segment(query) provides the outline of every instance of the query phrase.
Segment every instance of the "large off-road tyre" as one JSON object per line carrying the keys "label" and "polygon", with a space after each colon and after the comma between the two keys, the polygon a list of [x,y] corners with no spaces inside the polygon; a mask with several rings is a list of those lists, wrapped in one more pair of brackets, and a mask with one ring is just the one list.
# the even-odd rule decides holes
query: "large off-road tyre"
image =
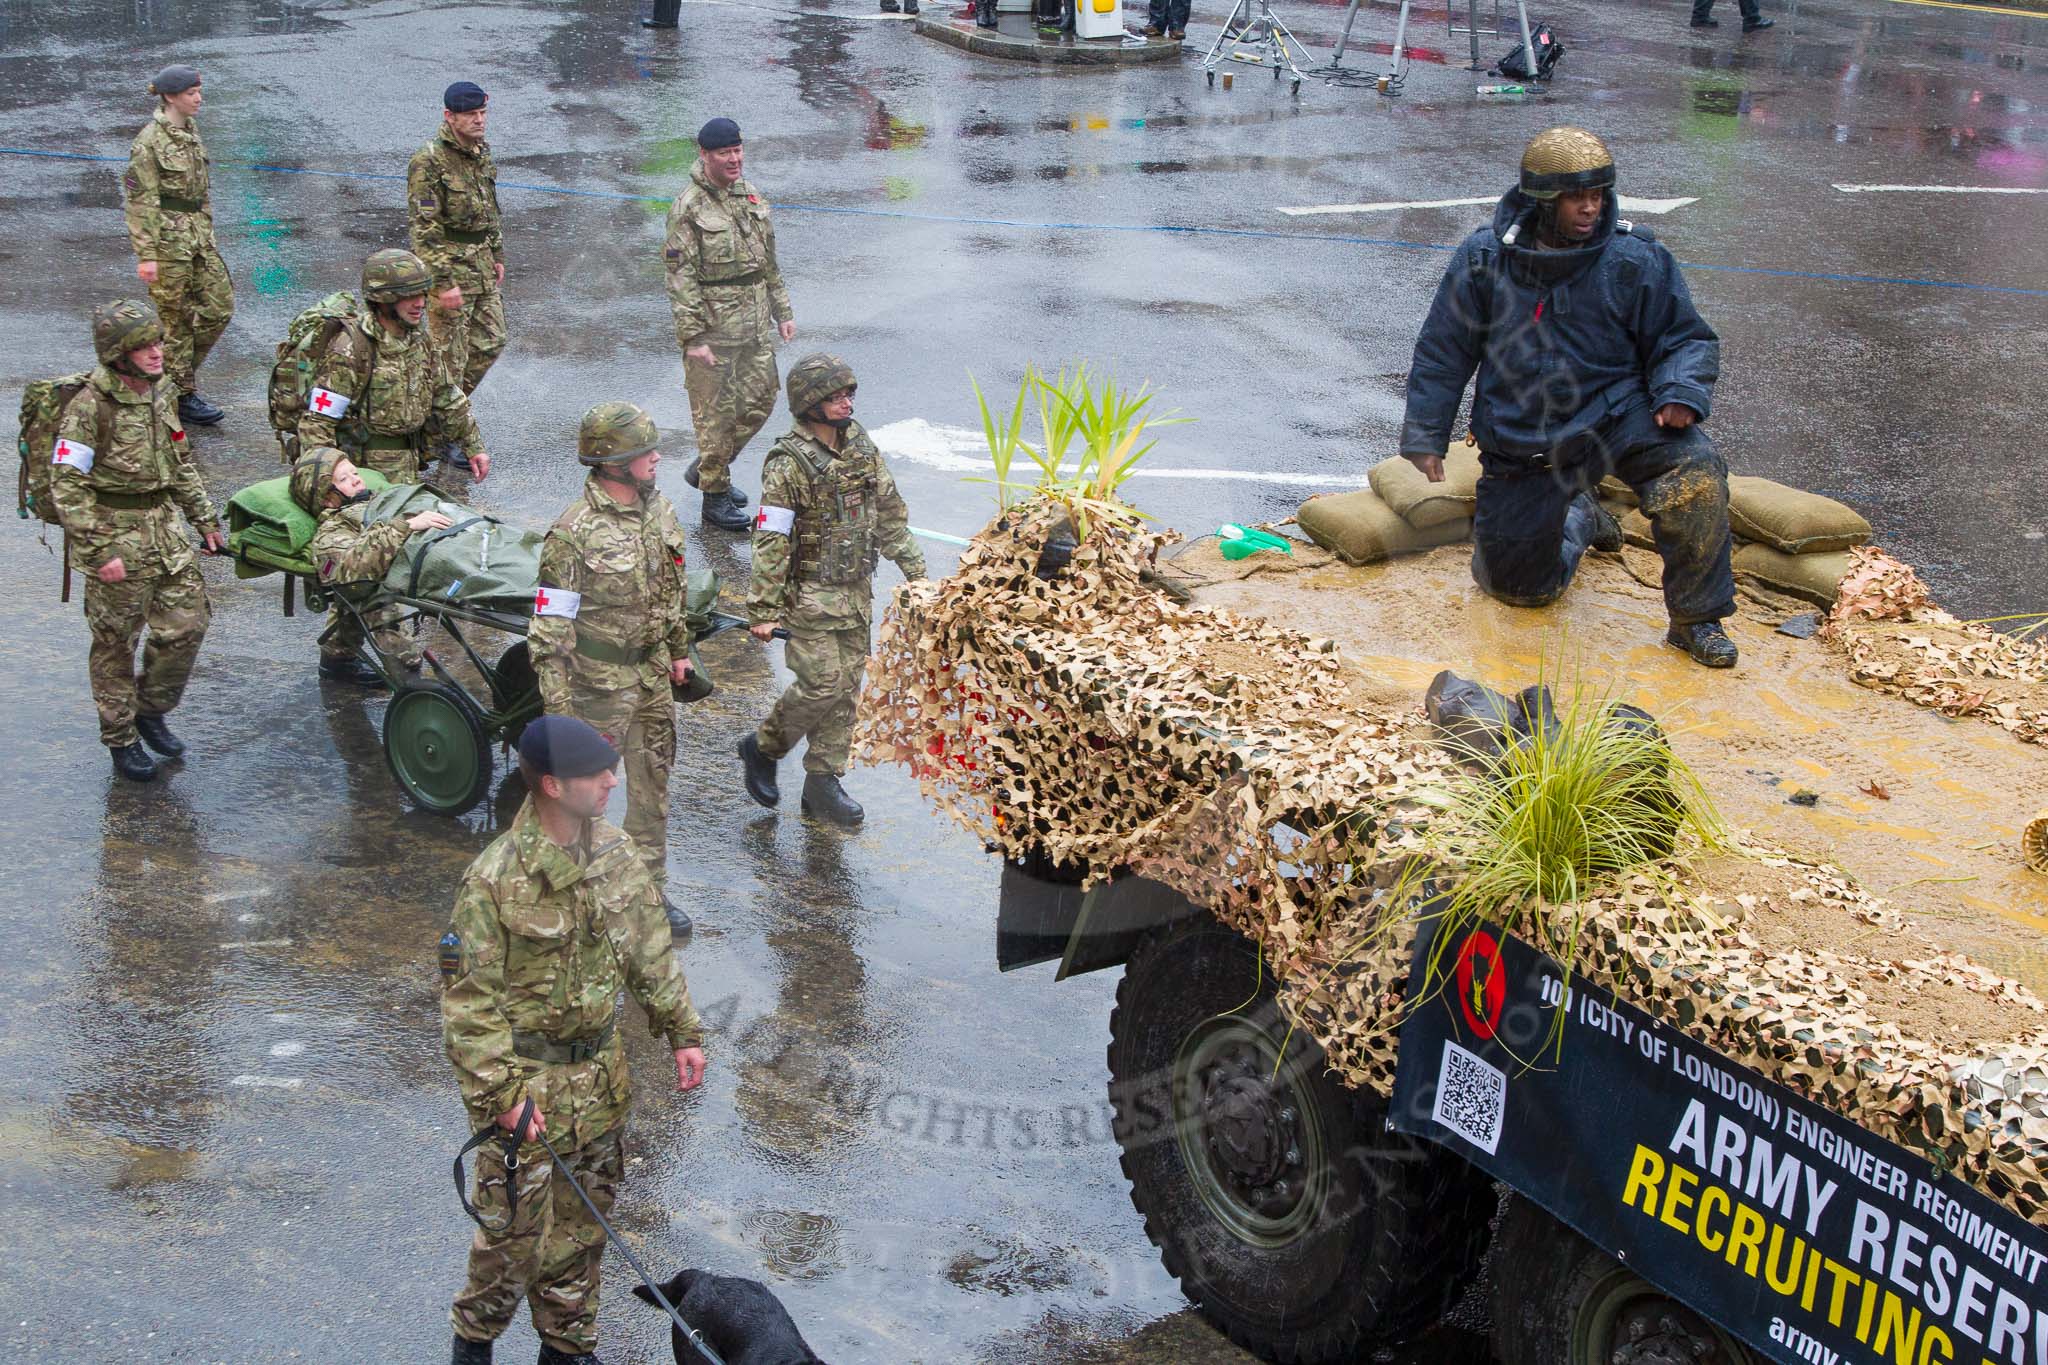
{"label": "large off-road tyre", "polygon": [[1729,1333],[1655,1287],[1563,1225],[1537,1205],[1517,1195],[1499,1224],[1493,1260],[1492,1311],[1494,1353],[1501,1365],[1762,1365],[1762,1361]]}
{"label": "large off-road tyre", "polygon": [[1247,939],[1204,915],[1158,930],[1138,945],[1119,986],[1109,1048],[1110,1090],[1123,1168],[1147,1232],[1189,1299],[1238,1344],[1267,1358],[1299,1365],[1348,1359],[1363,1345],[1406,1339],[1437,1321],[1476,1274],[1498,1198],[1491,1180],[1448,1152],[1386,1130],[1382,1102],[1329,1076],[1320,1047],[1279,1015],[1270,974]]}

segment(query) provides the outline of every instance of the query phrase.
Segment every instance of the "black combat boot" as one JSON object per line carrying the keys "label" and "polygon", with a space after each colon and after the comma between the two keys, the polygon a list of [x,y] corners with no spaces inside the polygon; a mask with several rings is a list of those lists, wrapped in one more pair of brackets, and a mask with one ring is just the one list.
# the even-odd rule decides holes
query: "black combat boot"
{"label": "black combat boot", "polygon": [[180,421],[187,426],[214,426],[222,422],[225,415],[222,410],[195,392],[181,395],[176,403]]}
{"label": "black combat boot", "polygon": [[837,775],[813,773],[806,776],[801,801],[802,812],[846,828],[853,828],[860,825],[864,817],[864,808],[844,791]]}
{"label": "black combat boot", "polygon": [[1775,20],[1767,17],[1760,17],[1753,20],[1744,20],[1741,31],[1746,34],[1768,29],[1775,26]]}
{"label": "black combat boot", "polygon": [[454,1335],[451,1356],[451,1365],[492,1365],[493,1342],[476,1342]]}
{"label": "black combat boot", "polygon": [[655,0],[651,16],[641,21],[642,27],[653,29],[675,29],[679,27],[680,0]]}
{"label": "black combat boot", "polygon": [[734,499],[730,492],[716,492],[703,494],[701,516],[702,523],[727,531],[743,532],[751,529],[752,521],[741,504]]}
{"label": "black combat boot", "polygon": [[756,734],[749,734],[739,742],[738,753],[743,765],[745,785],[749,795],[760,805],[773,810],[779,803],[779,787],[777,779],[777,762],[761,752]]}
{"label": "black combat boot", "polygon": [[544,1343],[542,1344],[536,1365],[605,1365],[604,1361],[594,1353],[567,1354]]}
{"label": "black combat boot", "polygon": [[880,11],[884,13],[899,13],[901,9],[899,0],[880,0]]}
{"label": "black combat boot", "polygon": [[1591,494],[1579,494],[1590,506],[1594,526],[1588,543],[1592,549],[1612,554],[1621,552],[1624,544],[1624,537],[1619,523]]}
{"label": "black combat boot", "polygon": [[[700,488],[700,459],[693,459],[684,471],[685,482],[692,488]],[[729,486],[728,493],[732,501],[740,507],[746,507],[749,502],[749,496],[736,486]]]}
{"label": "black combat boot", "polygon": [[324,680],[340,682],[375,690],[387,688],[388,684],[381,674],[368,664],[357,658],[345,656],[333,657],[322,655],[319,665],[319,676]]}
{"label": "black combat boot", "polygon": [[687,940],[692,936],[694,927],[691,917],[669,897],[664,889],[661,894],[673,942],[679,944]]}
{"label": "black combat boot", "polygon": [[919,7],[918,0],[902,0],[902,13],[913,16],[919,14]]}
{"label": "black combat boot", "polygon": [[1667,643],[1686,651],[1694,661],[1708,668],[1731,668],[1739,661],[1737,647],[1717,621],[1682,624],[1672,623],[1667,633]]}
{"label": "black combat boot", "polygon": [[996,6],[996,0],[976,0],[976,26],[986,29],[995,29],[998,25]]}
{"label": "black combat boot", "polygon": [[135,719],[135,727],[141,742],[156,753],[168,758],[175,758],[184,754],[188,746],[168,730],[164,715],[138,714]]}
{"label": "black combat boot", "polygon": [[157,775],[158,767],[139,743],[132,742],[124,746],[110,747],[109,751],[115,771],[119,775],[135,782],[149,782]]}

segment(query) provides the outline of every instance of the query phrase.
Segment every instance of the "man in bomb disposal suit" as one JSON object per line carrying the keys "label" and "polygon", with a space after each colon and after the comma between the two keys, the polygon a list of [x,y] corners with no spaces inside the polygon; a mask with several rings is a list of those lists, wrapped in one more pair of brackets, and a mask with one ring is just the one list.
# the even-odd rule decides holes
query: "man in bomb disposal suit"
{"label": "man in bomb disposal suit", "polygon": [[[99,366],[63,411],[52,453],[52,496],[70,542],[74,566],[85,576],[84,609],[92,634],[88,668],[102,736],[119,776],[149,782],[158,770],[143,745],[166,757],[180,756],[187,746],[167,729],[166,717],[181,699],[210,619],[210,608],[196,559],[178,519],[179,512],[201,536],[208,554],[220,552],[225,538],[193,460],[165,377],[164,330],[155,314],[140,302],[122,301],[95,308],[91,327]],[[138,680],[134,652],[146,627],[148,634]]]}
{"label": "man in bomb disposal suit", "polygon": [[[489,1365],[493,1344],[526,1300],[542,1343],[539,1365],[594,1365],[603,1232],[535,1139],[543,1132],[599,1210],[609,1215],[623,1168],[622,1135],[631,1094],[616,997],[628,990],[673,1052],[679,1090],[693,1090],[703,1077],[702,1030],[642,855],[628,836],[601,820],[620,755],[589,724],[550,714],[529,723],[518,742],[519,766],[530,794],[510,826],[467,869],[442,949],[444,1039],[474,1131],[496,1126],[525,1139],[509,1171],[501,1144],[488,1142],[478,1152],[473,1203],[500,1231],[478,1230],[469,1252],[467,1282],[452,1304],[453,1365]],[[530,1101],[535,1112],[522,1127],[522,1108]]]}
{"label": "man in bomb disposal suit", "polygon": [[[616,401],[597,404],[581,420],[577,457],[589,470],[581,497],[556,520],[543,541],[529,647],[547,712],[588,721],[620,746],[625,756],[628,805],[625,824],[659,892],[666,886],[668,783],[676,742],[674,688],[690,680],[685,583],[685,541],[671,504],[655,487],[659,433],[651,417],[637,405]],[[663,904],[678,940],[691,933],[691,919],[662,893]]]}
{"label": "man in bomb disposal suit", "polygon": [[1451,258],[1413,352],[1400,453],[1438,482],[1463,388],[1477,370],[1471,429],[1481,449],[1472,573],[1484,592],[1516,606],[1541,606],[1563,595],[1587,547],[1619,550],[1620,530],[1592,497],[1599,480],[1614,473],[1636,491],[1663,561],[1669,642],[1706,667],[1732,667],[1738,651],[1719,623],[1735,611],[1726,467],[1703,428],[1718,373],[1718,337],[1696,311],[1677,264],[1651,234],[1617,218],[1614,161],[1599,137],[1580,128],[1560,127],[1541,132],[1526,146],[1518,187],[1502,197],[1491,225],[1472,233]]}
{"label": "man in bomb disposal suit", "polygon": [[210,161],[194,119],[203,101],[201,74],[190,66],[170,65],[157,74],[149,89],[159,100],[159,110],[133,141],[123,188],[128,232],[138,262],[137,275],[149,289],[165,330],[165,373],[177,391],[177,410],[182,423],[211,426],[223,420],[223,411],[198,394],[195,376],[234,312],[232,283],[215,241],[210,200]]}
{"label": "man in bomb disposal suit", "polygon": [[779,801],[776,762],[807,737],[802,810],[843,827],[859,825],[865,812],[839,784],[847,764],[856,699],[869,651],[874,571],[879,553],[894,561],[909,580],[925,576],[926,563],[908,528],[907,509],[872,438],[852,419],[856,382],[852,369],[835,356],[813,353],[792,366],[787,397],[796,423],[771,449],[764,463],[762,504],[754,522],[752,582],[748,605],[751,634],[765,642],[779,625],[789,630],[785,660],[796,677],[756,732],[739,742],[746,789],[757,802],[772,809]]}
{"label": "man in bomb disposal suit", "polygon": [[506,346],[507,332],[501,289],[504,274],[502,225],[496,190],[496,168],[484,136],[488,97],[477,84],[461,80],[445,90],[443,124],[436,138],[413,155],[407,173],[412,249],[434,273],[430,329],[463,393],[472,393]]}
{"label": "man in bomb disposal suit", "polygon": [[385,248],[367,257],[362,272],[362,315],[339,328],[316,361],[306,406],[297,426],[298,451],[334,446],[394,483],[418,483],[431,429],[450,434],[467,457],[476,479],[486,478],[490,464],[464,392],[454,383],[430,339],[420,331],[432,278],[428,266],[412,252]]}
{"label": "man in bomb disposal suit", "polygon": [[664,264],[699,453],[685,472],[685,481],[703,490],[701,521],[724,530],[747,530],[746,495],[731,485],[731,463],[773,412],[778,382],[774,343],[795,338],[792,305],[780,274],[768,204],[742,176],[743,150],[739,126],[729,118],[713,118],[698,133],[699,157],[686,190],[675,198],[668,217]]}

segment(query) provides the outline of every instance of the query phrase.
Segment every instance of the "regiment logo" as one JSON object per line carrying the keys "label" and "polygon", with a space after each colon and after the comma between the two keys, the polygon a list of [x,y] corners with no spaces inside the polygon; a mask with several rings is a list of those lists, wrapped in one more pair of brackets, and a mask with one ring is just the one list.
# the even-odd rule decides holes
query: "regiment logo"
{"label": "regiment logo", "polygon": [[1460,948],[1453,969],[1453,985],[1464,1020],[1481,1041],[1494,1038],[1504,1005],[1506,985],[1498,940],[1484,930],[1473,930]]}

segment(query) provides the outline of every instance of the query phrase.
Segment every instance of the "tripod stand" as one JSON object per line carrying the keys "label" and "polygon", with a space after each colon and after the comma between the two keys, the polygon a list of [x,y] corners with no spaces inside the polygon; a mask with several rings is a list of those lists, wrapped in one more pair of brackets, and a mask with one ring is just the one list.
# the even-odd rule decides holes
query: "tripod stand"
{"label": "tripod stand", "polygon": [[1295,52],[1305,50],[1299,40],[1272,11],[1270,0],[1236,0],[1222,30],[1201,63],[1212,87],[1218,66],[1226,60],[1271,68],[1277,82],[1284,71],[1292,75],[1292,93],[1298,94],[1305,74],[1295,60]]}
{"label": "tripod stand", "polygon": [[1386,72],[1376,77],[1366,70],[1343,66],[1342,61],[1359,10],[1359,0],[1350,0],[1343,30],[1329,63],[1310,72],[1318,78],[1348,86],[1371,84],[1380,93],[1391,96],[1399,95],[1405,82],[1405,38],[1410,11],[1410,0],[1401,0],[1397,20],[1396,34]]}

